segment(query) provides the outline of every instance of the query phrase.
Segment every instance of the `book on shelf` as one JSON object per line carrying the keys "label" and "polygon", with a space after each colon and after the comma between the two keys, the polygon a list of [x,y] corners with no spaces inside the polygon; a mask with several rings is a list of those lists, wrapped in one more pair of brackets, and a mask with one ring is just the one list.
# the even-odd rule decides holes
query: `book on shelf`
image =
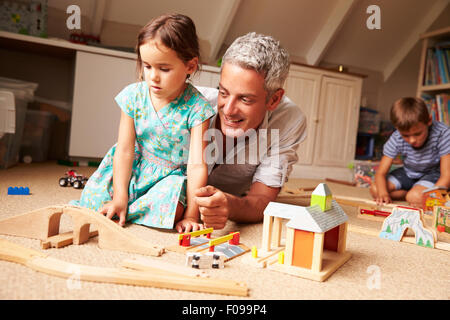
{"label": "book on shelf", "polygon": [[422,94],[422,98],[425,102],[427,106],[428,110],[434,121],[439,121],[444,123],[448,126],[450,126],[450,120],[449,116],[450,110],[450,94],[442,93],[434,95],[426,94]]}
{"label": "book on shelf", "polygon": [[425,74],[423,84],[426,85],[430,85],[445,84],[450,83],[450,41],[437,43],[434,47],[427,48],[427,54],[425,64]]}

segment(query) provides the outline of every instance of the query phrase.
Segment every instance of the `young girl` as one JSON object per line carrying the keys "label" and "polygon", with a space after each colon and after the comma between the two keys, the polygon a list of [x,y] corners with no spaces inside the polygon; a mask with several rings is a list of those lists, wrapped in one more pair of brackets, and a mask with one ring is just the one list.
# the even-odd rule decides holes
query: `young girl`
{"label": "young girl", "polygon": [[174,224],[178,233],[201,229],[198,207],[192,199],[195,190],[207,184],[207,168],[203,153],[206,143],[202,138],[209,125],[209,119],[216,113],[207,100],[186,80],[198,69],[199,55],[199,48],[195,25],[189,17],[177,14],[175,15],[164,15],[154,19],[141,29],[136,46],[137,56],[137,66],[141,82],[131,84],[121,91],[115,99],[122,110],[119,129],[118,142],[108,152],[97,170],[88,181],[79,200],[70,203],[96,210],[110,218],[116,215],[119,219],[119,224],[123,226],[126,221],[153,227],[166,228],[173,228]]}

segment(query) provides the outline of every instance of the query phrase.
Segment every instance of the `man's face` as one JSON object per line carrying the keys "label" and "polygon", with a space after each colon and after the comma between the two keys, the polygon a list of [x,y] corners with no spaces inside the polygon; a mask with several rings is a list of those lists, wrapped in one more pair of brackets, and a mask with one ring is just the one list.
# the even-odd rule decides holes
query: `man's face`
{"label": "man's face", "polygon": [[251,69],[246,69],[229,63],[225,63],[222,69],[219,87],[218,104],[218,111],[220,122],[220,127],[223,134],[230,137],[238,137],[248,130],[258,128],[265,116],[267,110],[271,110],[275,109],[279,101],[275,103],[271,102],[266,103],[267,93],[264,88],[264,79],[262,75]]}
{"label": "man's face", "polygon": [[399,131],[399,132],[404,140],[408,143],[414,148],[421,148],[424,144],[427,139],[428,135],[429,127],[430,126],[432,121],[430,120],[431,121],[427,124],[420,122],[411,127],[409,130]]}

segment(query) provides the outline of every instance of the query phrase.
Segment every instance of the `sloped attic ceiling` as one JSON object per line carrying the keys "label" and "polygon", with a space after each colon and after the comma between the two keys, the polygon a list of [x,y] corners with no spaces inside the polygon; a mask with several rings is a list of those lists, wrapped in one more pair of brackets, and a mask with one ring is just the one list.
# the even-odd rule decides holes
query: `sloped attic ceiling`
{"label": "sloped attic ceiling", "polygon": [[[278,39],[290,53],[293,62],[304,63],[312,65],[329,64],[341,64],[381,72],[385,81],[389,77],[418,41],[421,34],[427,31],[437,18],[444,19],[450,27],[450,0],[276,0],[167,0],[163,1],[147,0],[48,0],[48,5],[64,11],[69,4],[78,4],[81,8],[82,14],[88,18],[123,24],[122,33],[126,33],[126,25],[136,26],[128,33],[119,36],[129,38],[128,44],[134,43],[137,30],[152,18],[164,13],[177,12],[188,15],[195,21],[205,56],[204,60],[213,65],[229,44],[237,37],[251,31],[271,35]],[[375,3],[380,9],[380,30],[369,30],[365,24],[371,13],[367,13],[367,8]],[[96,14],[96,7],[103,7],[101,14]]]}

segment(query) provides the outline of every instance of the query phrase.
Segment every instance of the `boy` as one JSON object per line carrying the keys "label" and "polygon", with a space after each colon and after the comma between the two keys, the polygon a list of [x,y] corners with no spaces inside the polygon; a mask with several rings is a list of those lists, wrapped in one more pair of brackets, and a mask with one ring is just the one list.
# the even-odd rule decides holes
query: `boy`
{"label": "boy", "polygon": [[[393,200],[405,200],[415,207],[422,207],[422,191],[435,186],[450,187],[450,129],[444,123],[433,121],[423,100],[411,97],[405,97],[396,101],[391,108],[390,117],[393,124],[397,129],[391,136],[384,146],[382,159],[375,175],[375,183],[370,188],[370,192],[378,204],[389,203]],[[388,173],[394,159],[399,154],[403,157],[404,166]]]}

